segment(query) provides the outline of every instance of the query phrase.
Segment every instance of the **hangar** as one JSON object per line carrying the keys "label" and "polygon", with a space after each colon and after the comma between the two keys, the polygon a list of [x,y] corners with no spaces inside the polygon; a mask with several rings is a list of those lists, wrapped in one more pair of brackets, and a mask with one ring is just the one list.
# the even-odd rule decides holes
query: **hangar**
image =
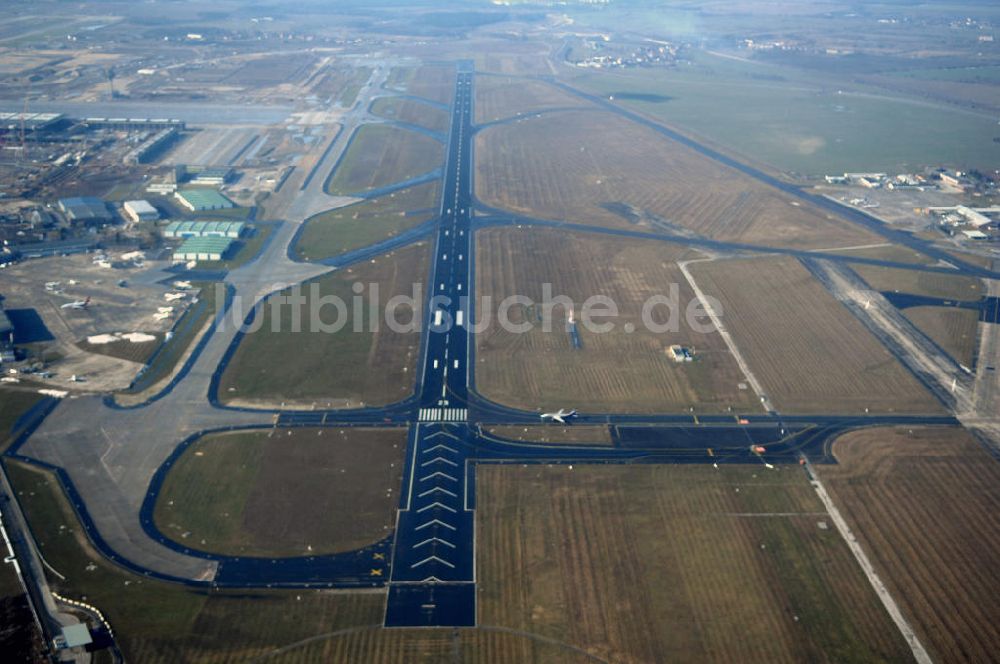
{"label": "hangar", "polygon": [[232,239],[220,237],[189,237],[181,246],[174,251],[173,256],[174,261],[196,261],[200,260],[211,261],[221,260],[232,244]]}
{"label": "hangar", "polygon": [[203,211],[232,208],[235,207],[234,203],[217,191],[212,189],[186,189],[178,191],[174,194],[175,198],[186,208],[191,211]]}
{"label": "hangar", "polygon": [[163,235],[167,238],[212,237],[220,237],[236,239],[242,234],[246,226],[245,222],[213,221],[176,221],[168,224],[164,230]]}

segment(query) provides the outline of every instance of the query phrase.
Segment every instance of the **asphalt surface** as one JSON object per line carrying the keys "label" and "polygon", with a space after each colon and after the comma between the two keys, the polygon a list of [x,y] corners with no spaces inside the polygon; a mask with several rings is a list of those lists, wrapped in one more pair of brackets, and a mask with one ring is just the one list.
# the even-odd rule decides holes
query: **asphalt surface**
{"label": "asphalt surface", "polygon": [[[315,213],[354,202],[356,198],[327,196],[321,188],[342,155],[386,73],[376,73],[345,120],[345,128],[322,155],[312,177],[285,202],[282,223],[258,259],[226,275],[236,319],[245,320],[255,302],[283,288],[435,233],[435,251],[425,320],[431,324],[422,339],[420,372],[414,396],[382,408],[301,412],[223,407],[217,401],[218,380],[241,338],[234,325],[217,325],[168,389],[140,408],[109,408],[99,397],[64,399],[31,435],[16,442],[9,455],[52,469],[59,476],[92,542],[106,557],[137,573],[196,586],[256,588],[387,586],[386,626],[459,626],[476,624],[475,527],[475,467],[483,463],[605,464],[636,463],[797,463],[801,452],[818,462],[830,462],[829,445],[838,434],[860,426],[957,424],[951,416],[785,416],[778,413],[623,415],[612,413],[581,413],[575,423],[611,425],[612,443],[604,447],[519,443],[484,434],[480,424],[538,424],[538,414],[503,406],[485,399],[475,391],[474,352],[467,327],[474,314],[467,299],[472,287],[474,234],[480,226],[526,223],[576,230],[575,224],[528,219],[493,210],[496,216],[473,221],[472,152],[473,76],[467,64],[457,74],[439,218],[398,237],[318,264],[296,263],[289,252],[304,222]],[[209,431],[275,426],[372,426],[411,423],[396,529],[390,538],[346,554],[282,559],[223,556],[199,552],[157,531],[151,515],[163,478],[189,443]],[[699,238],[579,227],[583,231],[626,235],[740,251],[781,251],[801,257],[847,260],[844,256],[709,241]],[[958,269],[906,267],[978,275],[991,272],[959,263]],[[758,172],[754,174],[786,191],[790,187]],[[899,266],[893,263],[851,257],[850,261]]]}

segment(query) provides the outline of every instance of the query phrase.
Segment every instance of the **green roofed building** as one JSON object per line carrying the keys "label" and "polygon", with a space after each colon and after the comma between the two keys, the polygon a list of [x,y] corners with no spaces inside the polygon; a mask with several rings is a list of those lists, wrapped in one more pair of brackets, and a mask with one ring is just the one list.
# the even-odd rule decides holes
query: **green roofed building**
{"label": "green roofed building", "polygon": [[232,243],[231,238],[217,237],[188,237],[180,247],[174,250],[173,261],[196,261],[200,260],[211,261],[220,261],[229,249]]}
{"label": "green roofed building", "polygon": [[235,207],[234,203],[219,192],[213,189],[186,189],[175,192],[174,196],[184,207],[191,211],[202,211],[231,208]]}
{"label": "green roofed building", "polygon": [[165,238],[210,237],[222,237],[235,239],[240,237],[246,226],[245,222],[229,221],[176,221],[168,224],[162,232]]}

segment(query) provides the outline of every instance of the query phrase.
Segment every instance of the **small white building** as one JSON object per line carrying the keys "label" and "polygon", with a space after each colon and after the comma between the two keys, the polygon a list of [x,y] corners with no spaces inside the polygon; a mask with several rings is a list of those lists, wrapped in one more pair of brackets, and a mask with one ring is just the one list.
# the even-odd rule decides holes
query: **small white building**
{"label": "small white building", "polygon": [[145,200],[132,200],[124,202],[123,207],[124,215],[130,220],[137,223],[141,221],[155,221],[159,219],[159,213],[155,207]]}
{"label": "small white building", "polygon": [[967,230],[963,230],[961,231],[968,239],[973,240],[985,240],[989,238],[989,236],[981,231],[972,229]]}

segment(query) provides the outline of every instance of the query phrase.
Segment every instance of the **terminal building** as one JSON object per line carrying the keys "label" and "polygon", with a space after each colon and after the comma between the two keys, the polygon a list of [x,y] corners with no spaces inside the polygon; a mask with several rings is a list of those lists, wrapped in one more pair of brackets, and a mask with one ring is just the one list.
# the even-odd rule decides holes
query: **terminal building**
{"label": "terminal building", "polygon": [[234,203],[217,191],[212,189],[186,189],[175,192],[174,196],[182,206],[193,212],[232,208],[235,207]]}
{"label": "terminal building", "polygon": [[123,211],[126,217],[132,221],[137,223],[143,221],[155,221],[159,219],[159,212],[151,204],[144,200],[126,201],[123,205]]}
{"label": "terminal building", "polygon": [[181,246],[173,252],[173,261],[215,261],[222,260],[232,245],[232,239],[224,237],[188,237]]}
{"label": "terminal building", "polygon": [[211,221],[176,221],[168,224],[164,230],[163,235],[167,238],[214,237],[235,239],[241,236],[246,226],[245,222]]}
{"label": "terminal building", "polygon": [[45,131],[55,129],[65,118],[64,114],[54,113],[10,112],[0,112],[0,133],[20,132],[22,129],[27,132]]}

